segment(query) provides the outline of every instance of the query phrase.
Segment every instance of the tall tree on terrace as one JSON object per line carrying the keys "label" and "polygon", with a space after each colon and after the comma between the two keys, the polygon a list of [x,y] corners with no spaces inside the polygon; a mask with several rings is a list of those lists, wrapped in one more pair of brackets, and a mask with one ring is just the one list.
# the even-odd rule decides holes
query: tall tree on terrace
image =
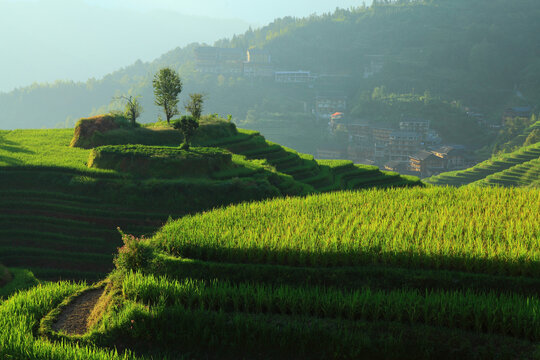
{"label": "tall tree on terrace", "polygon": [[189,95],[190,99],[185,105],[185,109],[197,120],[199,120],[201,116],[203,108],[204,96],[203,94],[198,93],[194,93]]}
{"label": "tall tree on terrace", "polygon": [[142,106],[138,100],[139,96],[129,96],[123,95],[116,99],[125,101],[125,105],[124,114],[128,119],[133,127],[137,126],[136,125],[136,121],[143,111]]}
{"label": "tall tree on terrace", "polygon": [[170,68],[163,68],[154,76],[153,83],[155,99],[155,104],[159,106],[163,107],[167,122],[170,124],[170,120],[174,115],[178,114],[178,96],[182,90],[182,83],[178,74]]}

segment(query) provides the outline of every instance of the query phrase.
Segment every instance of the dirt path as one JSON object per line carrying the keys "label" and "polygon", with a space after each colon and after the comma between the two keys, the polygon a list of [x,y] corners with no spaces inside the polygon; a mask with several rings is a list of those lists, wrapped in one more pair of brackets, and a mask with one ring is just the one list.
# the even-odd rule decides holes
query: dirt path
{"label": "dirt path", "polygon": [[52,327],[55,332],[62,331],[70,335],[82,335],[87,332],[87,321],[90,314],[105,289],[94,289],[86,292],[74,300],[62,311],[57,320]]}

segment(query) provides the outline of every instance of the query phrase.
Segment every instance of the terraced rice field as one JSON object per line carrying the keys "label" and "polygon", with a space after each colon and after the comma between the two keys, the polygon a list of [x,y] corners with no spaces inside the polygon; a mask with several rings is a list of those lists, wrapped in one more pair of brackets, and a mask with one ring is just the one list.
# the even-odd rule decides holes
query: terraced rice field
{"label": "terraced rice field", "polygon": [[473,185],[488,186],[495,186],[516,187],[523,186],[539,186],[540,174],[540,158],[538,158],[512,167],[506,170],[490,175],[479,181],[472,183]]}
{"label": "terraced rice field", "polygon": [[[167,215],[135,211],[117,203],[108,203],[100,198],[70,194],[69,186],[62,191],[54,186],[47,186],[38,181],[33,184],[21,180],[21,173],[15,170],[4,171],[0,181],[12,190],[8,191],[0,191],[0,261],[11,267],[22,267],[32,270],[39,278],[50,279],[66,278],[71,279],[97,279],[106,275],[112,268],[111,262],[113,255],[121,244],[121,237],[116,227],[139,234],[150,234],[167,219]],[[38,178],[44,173],[33,171],[28,174]]]}
{"label": "terraced rice field", "polygon": [[402,176],[396,173],[380,171],[377,167],[364,165],[354,165],[351,161],[335,160],[322,160],[316,161],[313,156],[299,153],[293,150],[265,140],[258,132],[252,131],[240,130],[240,134],[220,142],[212,143],[212,146],[220,146],[234,153],[243,155],[250,159],[264,159],[279,171],[292,176],[296,180],[312,187],[319,192],[371,188],[399,187],[421,185],[420,180],[414,177]]}
{"label": "terraced rice field", "polygon": [[[10,336],[0,333],[0,353],[16,357],[22,355],[35,359],[66,358],[108,359],[175,358],[239,359],[340,359],[351,358],[392,359],[537,359],[540,339],[540,242],[540,190],[468,187],[458,189],[433,187],[333,193],[237,205],[172,221],[150,239],[140,240],[127,236],[117,262],[119,267],[107,280],[105,293],[95,306],[99,320],[93,321],[88,333],[78,337],[57,333],[49,327],[64,305],[88,287],[63,283],[46,285],[17,295],[0,305],[0,327],[9,329]],[[44,337],[33,336],[36,327]],[[130,350],[119,354],[113,348]]]}
{"label": "terraced rice field", "polygon": [[[78,279],[95,280],[104,277],[112,268],[112,259],[121,243],[121,237],[117,229],[140,236],[153,234],[168,218],[231,203],[276,196],[280,194],[293,195],[349,188],[377,186],[404,186],[418,183],[418,179],[406,179],[394,174],[383,174],[376,169],[358,168],[347,162],[318,164],[313,158],[268,142],[256,132],[242,131],[233,137],[209,140],[204,145],[218,146],[232,151],[236,168],[213,173],[210,179],[183,181],[152,179],[138,180],[125,173],[86,167],[91,150],[68,147],[74,130],[30,130],[0,131],[0,186],[0,241],[0,261],[11,267],[21,267],[31,270],[40,279]],[[264,193],[260,185],[267,178],[271,181]],[[276,187],[275,193],[270,190],[271,185]],[[281,174],[271,169],[272,164]]]}
{"label": "terraced rice field", "polygon": [[513,153],[505,154],[481,163],[471,168],[466,170],[444,173],[424,180],[424,182],[439,185],[461,186],[470,184],[484,179],[490,176],[504,171],[510,169],[515,166],[523,164],[540,158],[540,142],[521,149]]}

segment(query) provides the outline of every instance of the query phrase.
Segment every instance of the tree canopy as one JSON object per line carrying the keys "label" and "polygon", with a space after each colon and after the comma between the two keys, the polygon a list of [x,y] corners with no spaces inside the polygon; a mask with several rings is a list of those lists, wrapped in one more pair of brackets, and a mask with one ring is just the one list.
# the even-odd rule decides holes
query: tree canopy
{"label": "tree canopy", "polygon": [[194,93],[189,95],[190,99],[185,105],[185,109],[196,119],[199,120],[202,114],[204,98],[204,95],[199,93]]}
{"label": "tree canopy", "polygon": [[170,68],[166,67],[159,70],[160,71],[154,75],[153,84],[155,99],[155,104],[162,107],[166,117],[167,122],[170,123],[170,119],[175,115],[178,114],[178,96],[182,90],[182,83],[177,72]]}

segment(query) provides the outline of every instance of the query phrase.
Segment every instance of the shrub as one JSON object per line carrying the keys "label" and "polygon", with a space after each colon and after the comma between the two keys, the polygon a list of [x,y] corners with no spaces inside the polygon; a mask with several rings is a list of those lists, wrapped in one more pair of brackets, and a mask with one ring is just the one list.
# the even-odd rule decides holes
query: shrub
{"label": "shrub", "polygon": [[125,172],[142,177],[167,178],[177,178],[189,176],[208,176],[214,172],[229,169],[232,165],[232,154],[224,150],[216,148],[193,148],[189,151],[173,147],[156,147],[140,145],[121,145],[117,146],[104,146],[93,149],[88,160],[88,166]]}
{"label": "shrub", "polygon": [[144,237],[138,238],[132,235],[123,233],[118,227],[118,229],[121,234],[124,245],[118,249],[118,253],[114,260],[115,265],[118,269],[127,271],[132,270],[139,270],[146,269],[151,262],[153,255],[153,250],[148,246],[143,244]]}

